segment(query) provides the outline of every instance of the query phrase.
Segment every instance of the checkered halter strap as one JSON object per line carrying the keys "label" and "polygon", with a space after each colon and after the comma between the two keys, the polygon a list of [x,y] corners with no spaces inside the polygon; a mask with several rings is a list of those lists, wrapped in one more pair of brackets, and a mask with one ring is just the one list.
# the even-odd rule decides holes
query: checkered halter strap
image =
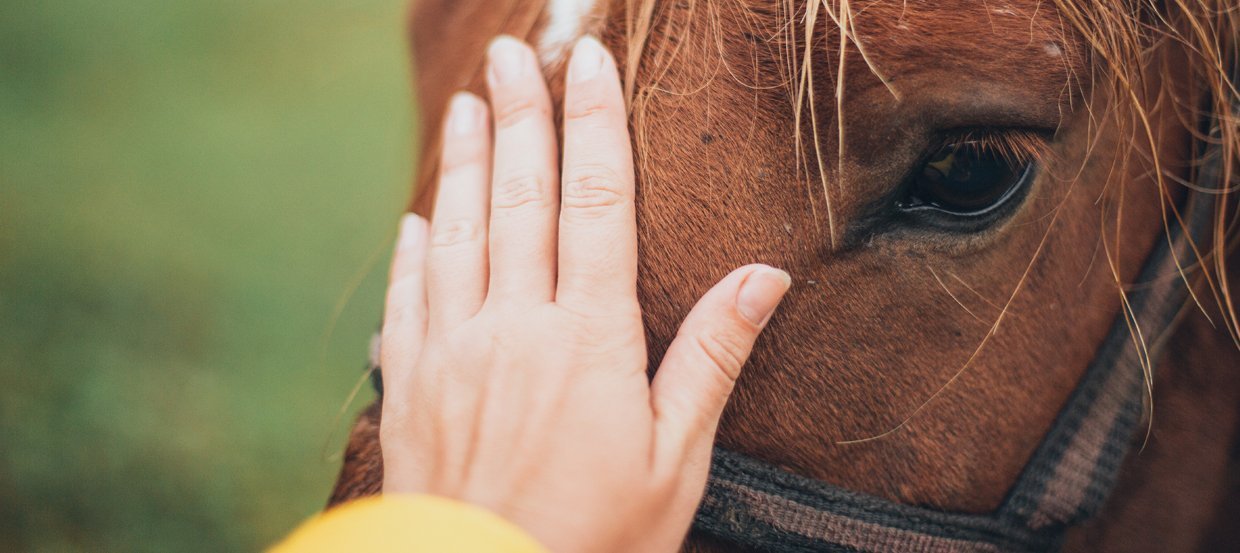
{"label": "checkered halter strap", "polygon": [[[694,531],[753,550],[774,553],[811,552],[1032,552],[1058,549],[1067,530],[1098,513],[1114,486],[1142,419],[1145,388],[1143,367],[1153,367],[1164,339],[1141,341],[1133,337],[1133,328],[1146,337],[1165,337],[1172,331],[1178,314],[1188,302],[1188,291],[1178,264],[1192,260],[1194,244],[1203,244],[1214,218],[1215,196],[1209,191],[1225,189],[1221,140],[1206,147],[1197,176],[1198,187],[1190,187],[1180,211],[1184,225],[1170,224],[1165,238],[1154,247],[1128,297],[1130,309],[1120,313],[1080,381],[1000,507],[990,514],[960,514],[907,505],[843,489],[795,474],[738,453],[715,448],[706,495],[694,523]],[[1218,128],[1210,128],[1208,134],[1218,137]],[[1240,73],[1233,72],[1233,82],[1240,82]],[[1232,107],[1240,115],[1240,103]]]}
{"label": "checkered halter strap", "polygon": [[[985,515],[952,513],[902,504],[840,488],[788,472],[758,460],[716,447],[706,496],[694,523],[695,531],[758,551],[777,553],[813,552],[1031,552],[1057,549],[1066,530],[1098,512],[1113,487],[1143,416],[1144,366],[1159,355],[1133,339],[1130,328],[1139,328],[1144,337],[1166,334],[1187,300],[1187,290],[1175,261],[1192,259],[1188,237],[1201,238],[1210,226],[1213,203],[1207,194],[1191,193],[1186,206],[1187,234],[1176,225],[1149,257],[1133,292],[1127,295],[1132,309],[1117,318],[1093,361],[998,511]],[[1202,171],[1203,182],[1218,174],[1218,167],[1207,164]]]}

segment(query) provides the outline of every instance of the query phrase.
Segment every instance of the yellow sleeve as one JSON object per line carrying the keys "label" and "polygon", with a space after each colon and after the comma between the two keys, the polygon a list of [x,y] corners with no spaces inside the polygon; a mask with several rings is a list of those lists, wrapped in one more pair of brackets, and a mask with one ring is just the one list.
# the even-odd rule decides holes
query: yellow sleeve
{"label": "yellow sleeve", "polygon": [[269,553],[335,553],[352,551],[418,553],[547,553],[546,549],[517,526],[482,508],[453,500],[426,495],[386,496],[381,495],[344,504],[310,519],[272,549]]}

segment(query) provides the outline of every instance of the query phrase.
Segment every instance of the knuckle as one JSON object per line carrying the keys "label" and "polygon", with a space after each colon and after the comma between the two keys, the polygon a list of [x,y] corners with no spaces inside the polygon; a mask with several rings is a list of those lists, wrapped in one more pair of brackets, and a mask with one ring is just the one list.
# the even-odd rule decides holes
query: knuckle
{"label": "knuckle", "polygon": [[[389,335],[387,327],[391,326],[394,333],[398,329],[404,330],[411,326],[419,326],[425,318],[425,310],[420,302],[403,301],[398,303],[390,303],[385,307],[386,312],[385,319],[387,323],[381,339],[383,344],[390,346],[395,343],[399,343],[399,338]],[[421,293],[421,287],[416,291]]]}
{"label": "knuckle", "polygon": [[486,156],[486,149],[480,141],[468,140],[458,140],[445,143],[441,158],[440,173],[445,176],[449,176],[464,170],[482,167]]}
{"label": "knuckle", "polygon": [[631,200],[619,189],[622,178],[612,169],[600,166],[576,167],[565,180],[562,203],[565,208],[584,214],[606,212],[624,205]]}
{"label": "knuckle", "polygon": [[565,110],[564,115],[567,120],[577,120],[590,119],[596,116],[606,116],[612,107],[601,98],[591,96],[572,102],[565,106]]}
{"label": "knuckle", "polygon": [[391,281],[388,287],[387,296],[389,306],[395,305],[408,306],[412,304],[417,300],[424,289],[424,282],[419,267],[416,273],[412,272],[396,275]]}
{"label": "knuckle", "polygon": [[[619,298],[608,292],[596,291],[595,287],[587,285],[580,290],[581,296],[574,301],[564,301],[557,304],[559,308],[570,315],[579,325],[603,325],[608,331],[597,335],[611,341],[616,338],[616,329],[625,329],[625,332],[632,332],[636,326],[636,334],[640,336],[643,331],[640,326],[641,316],[640,306],[635,298]],[[573,277],[584,282],[589,282],[598,276],[593,273],[573,274]]]}
{"label": "knuckle", "polygon": [[[613,299],[610,303],[610,312],[618,321],[628,323],[639,323],[642,319],[642,314],[640,305],[635,294],[621,298]],[[631,325],[631,330],[636,331],[638,335],[643,333],[643,329],[639,324]]]}
{"label": "knuckle", "polygon": [[441,178],[446,177],[451,177],[476,167],[480,167],[481,163],[479,160],[459,154],[449,154],[445,153],[440,169]]}
{"label": "knuckle", "polygon": [[497,104],[495,108],[495,119],[497,128],[506,129],[529,119],[542,118],[549,119],[551,115],[547,106],[531,97],[523,96],[518,96],[502,103]]}
{"label": "knuckle", "polygon": [[432,230],[430,244],[432,248],[443,248],[476,242],[481,236],[479,225],[474,221],[467,219],[455,219],[448,221],[444,221],[436,225],[432,225]]}
{"label": "knuckle", "polygon": [[496,180],[492,197],[492,205],[497,208],[506,209],[518,208],[526,205],[537,206],[545,204],[547,200],[547,192],[549,188],[549,178],[543,175],[535,174],[507,176]]}
{"label": "knuckle", "polygon": [[693,343],[699,351],[718,371],[720,376],[726,379],[725,383],[730,386],[735,383],[746,357],[745,346],[735,337],[728,334],[707,333],[694,336]]}

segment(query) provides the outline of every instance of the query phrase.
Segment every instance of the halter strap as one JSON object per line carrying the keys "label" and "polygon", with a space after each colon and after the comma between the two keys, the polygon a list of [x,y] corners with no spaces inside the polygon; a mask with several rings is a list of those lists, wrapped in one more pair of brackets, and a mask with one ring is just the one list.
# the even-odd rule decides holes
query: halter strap
{"label": "halter strap", "polygon": [[[1143,414],[1144,368],[1157,359],[1162,340],[1147,339],[1168,331],[1188,298],[1176,263],[1193,258],[1188,236],[1202,238],[1210,225],[1213,201],[1207,194],[1190,192],[1186,205],[1187,234],[1177,225],[1172,225],[1166,241],[1160,240],[1143,268],[1136,289],[1126,295],[1132,310],[1118,316],[1094,359],[1005,500],[995,512],[983,515],[954,513],[907,505],[844,489],[794,474],[742,454],[715,447],[707,493],[694,523],[695,530],[722,540],[768,552],[781,553],[817,551],[919,551],[1018,552],[1041,551],[1058,547],[1067,528],[1098,513],[1114,485]],[[1150,346],[1132,337],[1136,328]]]}

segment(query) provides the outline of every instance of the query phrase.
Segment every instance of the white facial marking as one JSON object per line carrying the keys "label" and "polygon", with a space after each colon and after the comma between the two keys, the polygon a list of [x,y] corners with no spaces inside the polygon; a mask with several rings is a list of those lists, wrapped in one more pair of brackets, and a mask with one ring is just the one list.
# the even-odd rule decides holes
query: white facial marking
{"label": "white facial marking", "polygon": [[548,17],[548,22],[537,42],[537,50],[543,67],[548,67],[562,61],[575,41],[585,34],[587,19],[594,8],[596,0],[548,0],[545,7]]}
{"label": "white facial marking", "polygon": [[1044,45],[1044,49],[1047,54],[1054,57],[1061,57],[1063,54],[1062,49],[1056,44],[1052,42],[1049,42]]}

